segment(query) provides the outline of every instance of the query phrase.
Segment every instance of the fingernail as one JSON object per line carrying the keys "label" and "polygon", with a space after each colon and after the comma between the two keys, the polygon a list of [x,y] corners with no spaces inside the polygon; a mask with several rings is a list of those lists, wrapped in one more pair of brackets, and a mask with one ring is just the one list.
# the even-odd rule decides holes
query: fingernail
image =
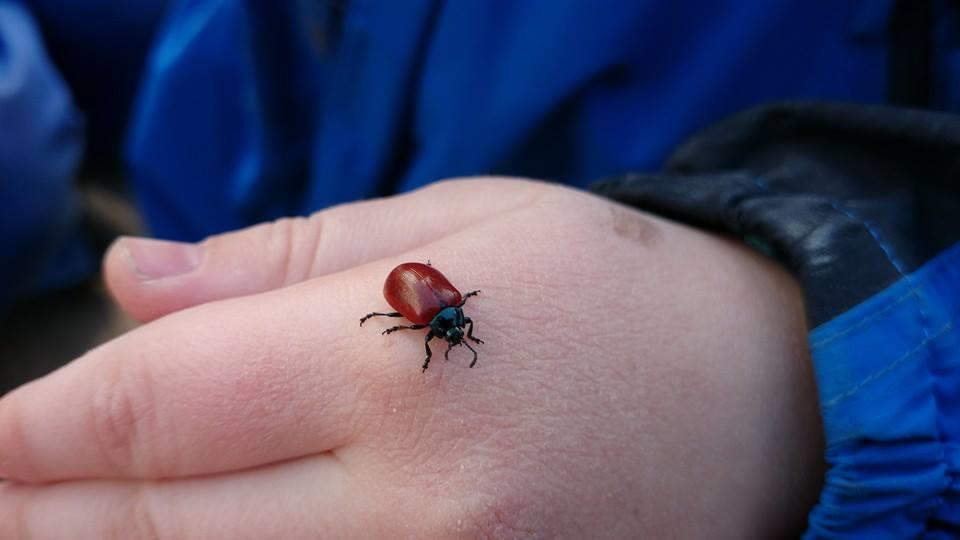
{"label": "fingernail", "polygon": [[140,238],[123,238],[121,245],[126,251],[135,272],[144,280],[154,280],[172,277],[184,274],[194,270],[198,267],[202,256],[202,247],[196,244]]}

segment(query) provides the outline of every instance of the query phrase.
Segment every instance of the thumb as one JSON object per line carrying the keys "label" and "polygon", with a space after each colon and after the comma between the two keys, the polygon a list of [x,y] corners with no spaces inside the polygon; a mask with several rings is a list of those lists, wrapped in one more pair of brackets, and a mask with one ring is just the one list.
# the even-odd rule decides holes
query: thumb
{"label": "thumb", "polygon": [[251,294],[281,287],[407,251],[499,214],[524,206],[537,198],[544,186],[533,182],[499,179],[478,179],[444,182],[401,196],[340,206],[316,213],[308,218],[288,218],[209,238],[199,243],[183,243],[140,238],[123,237],[114,242],[105,256],[104,272],[107,285],[122,308],[144,323],[175,311],[215,300]]}

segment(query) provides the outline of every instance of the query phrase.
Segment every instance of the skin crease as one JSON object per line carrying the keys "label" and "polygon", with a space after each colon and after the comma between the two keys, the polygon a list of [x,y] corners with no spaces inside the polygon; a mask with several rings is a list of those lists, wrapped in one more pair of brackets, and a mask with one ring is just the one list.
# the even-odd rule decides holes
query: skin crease
{"label": "skin crease", "polygon": [[[776,538],[801,531],[822,479],[822,440],[799,287],[783,269],[734,242],[629,209],[582,192],[535,182],[486,178],[441,183],[409,195],[336,208],[306,220],[288,220],[206,240],[198,269],[178,277],[145,280],[131,265],[130,239],[117,243],[104,261],[108,284],[122,306],[147,324],[84,355],[64,369],[0,398],[0,473],[19,482],[0,485],[0,538],[110,538]],[[463,308],[484,341],[476,368],[468,370],[469,352],[457,347],[445,363],[440,346],[428,371],[421,375],[424,330],[379,334],[401,319],[372,319],[359,329],[359,316],[388,307],[381,295],[382,280],[398,263],[429,260],[461,290],[484,290]]]}

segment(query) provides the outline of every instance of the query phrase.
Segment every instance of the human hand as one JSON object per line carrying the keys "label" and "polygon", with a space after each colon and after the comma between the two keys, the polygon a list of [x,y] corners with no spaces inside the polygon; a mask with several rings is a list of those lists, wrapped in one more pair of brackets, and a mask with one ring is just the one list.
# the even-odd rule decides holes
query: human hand
{"label": "human hand", "polygon": [[[119,303],[147,324],[86,354],[69,365],[0,399],[0,475],[18,481],[0,486],[0,538],[259,538],[772,537],[800,528],[819,486],[821,441],[800,294],[794,281],[778,266],[729,241],[631,210],[587,194],[540,183],[489,179],[442,183],[405,196],[333,208],[307,220],[286,220],[207,240],[192,253],[164,244],[120,241],[105,259],[108,282]],[[485,343],[475,370],[461,349],[422,372],[423,332],[379,333],[396,318],[357,324],[359,316],[388,308],[380,292],[384,278],[397,263],[428,260],[462,290],[483,289],[465,308]]]}

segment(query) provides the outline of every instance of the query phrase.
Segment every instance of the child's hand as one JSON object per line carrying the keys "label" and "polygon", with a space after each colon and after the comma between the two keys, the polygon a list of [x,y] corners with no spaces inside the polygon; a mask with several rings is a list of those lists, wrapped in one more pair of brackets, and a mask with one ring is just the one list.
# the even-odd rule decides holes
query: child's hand
{"label": "child's hand", "polygon": [[[776,537],[801,526],[820,482],[820,433],[799,289],[781,268],[732,242],[645,215],[581,192],[518,180],[472,180],[444,183],[401,197],[335,208],[307,220],[284,221],[210,239],[191,249],[121,240],[106,260],[108,283],[122,306],[147,324],[90,352],[66,367],[0,399],[0,475],[19,481],[0,486],[0,539],[218,538],[427,538]],[[384,279],[396,263],[429,260],[462,291],[482,289],[463,309],[477,324],[479,363],[469,370],[470,351],[457,347],[447,363],[439,353],[423,374],[423,330],[381,336],[380,331],[402,319],[357,320],[370,311],[390,311],[381,293]]]}

